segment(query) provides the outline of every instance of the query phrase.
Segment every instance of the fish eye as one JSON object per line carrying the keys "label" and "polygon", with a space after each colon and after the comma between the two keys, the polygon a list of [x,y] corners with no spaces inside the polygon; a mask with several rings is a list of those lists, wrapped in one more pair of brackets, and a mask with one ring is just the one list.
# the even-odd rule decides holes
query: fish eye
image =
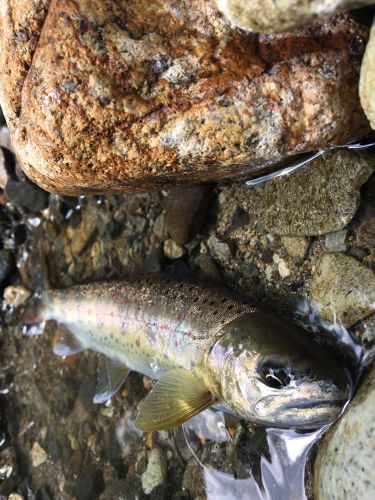
{"label": "fish eye", "polygon": [[267,359],[261,364],[258,372],[263,383],[272,388],[277,389],[281,389],[289,385],[291,378],[284,366],[279,360],[271,359]]}

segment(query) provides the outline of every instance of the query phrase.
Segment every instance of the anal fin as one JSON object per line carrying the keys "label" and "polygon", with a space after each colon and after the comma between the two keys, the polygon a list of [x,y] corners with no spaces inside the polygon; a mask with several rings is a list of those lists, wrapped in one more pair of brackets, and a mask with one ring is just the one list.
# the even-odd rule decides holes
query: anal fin
{"label": "anal fin", "polygon": [[83,351],[86,348],[74,334],[63,324],[59,324],[56,331],[57,341],[53,348],[53,352],[58,356],[65,357],[76,354]]}
{"label": "anal fin", "polygon": [[182,369],[175,369],[167,372],[161,377],[145,400],[135,423],[136,427],[143,431],[151,432],[175,427],[183,423],[204,410],[214,403],[213,397],[202,382],[197,378],[193,372]]}
{"label": "anal fin", "polygon": [[95,404],[106,403],[111,399],[125,381],[130,370],[123,364],[116,360],[106,358],[99,371],[97,387],[93,401]]}

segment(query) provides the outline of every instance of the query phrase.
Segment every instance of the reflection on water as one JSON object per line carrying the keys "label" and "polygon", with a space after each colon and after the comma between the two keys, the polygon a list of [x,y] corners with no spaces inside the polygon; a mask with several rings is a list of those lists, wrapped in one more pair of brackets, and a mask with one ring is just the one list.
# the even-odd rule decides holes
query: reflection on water
{"label": "reflection on water", "polygon": [[[203,423],[204,418],[208,419],[209,433],[206,437],[214,440],[218,438],[222,444],[221,415],[217,419],[217,436],[215,434],[213,409],[201,415],[200,420],[184,426],[184,433],[186,441],[191,453],[201,466],[204,476],[207,498],[214,500],[226,499],[263,500],[302,500],[307,498],[305,492],[305,468],[309,451],[326,430],[328,426],[313,432],[305,433],[289,430],[270,428],[266,429],[260,428],[254,431],[247,441],[247,449],[241,449],[241,459],[246,461],[246,450],[248,463],[243,465],[247,468],[248,478],[236,477],[235,473],[224,472],[204,462],[202,458],[198,457],[190,443],[192,429],[202,437]],[[256,454],[257,460],[253,461]],[[198,425],[194,429],[194,423]]]}

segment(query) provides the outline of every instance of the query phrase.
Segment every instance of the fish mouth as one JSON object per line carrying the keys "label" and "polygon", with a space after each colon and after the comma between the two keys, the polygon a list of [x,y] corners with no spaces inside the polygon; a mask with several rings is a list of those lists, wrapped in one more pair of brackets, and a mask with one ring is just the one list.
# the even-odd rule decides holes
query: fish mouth
{"label": "fish mouth", "polygon": [[309,409],[329,407],[343,407],[347,401],[347,398],[339,398],[331,400],[326,399],[322,398],[323,399],[312,400],[308,400],[296,401],[289,403],[283,405],[283,410],[294,409]]}

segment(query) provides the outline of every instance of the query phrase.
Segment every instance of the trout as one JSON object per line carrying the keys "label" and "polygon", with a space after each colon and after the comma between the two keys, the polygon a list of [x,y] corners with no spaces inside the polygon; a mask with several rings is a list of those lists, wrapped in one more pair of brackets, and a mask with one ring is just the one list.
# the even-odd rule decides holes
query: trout
{"label": "trout", "polygon": [[89,349],[102,353],[108,360],[106,376],[101,378],[94,402],[106,402],[122,384],[130,368],[158,381],[143,403],[135,424],[143,431],[154,431],[176,427],[212,405],[219,404],[232,414],[255,423],[276,427],[303,429],[317,428],[337,418],[350,395],[350,379],[345,369],[316,342],[308,332],[252,304],[244,297],[225,290],[160,276],[144,276],[115,281],[87,283],[60,290],[46,290],[43,294],[38,315],[45,320],[54,320],[65,326],[66,332],[54,349],[56,354],[65,356]]}

